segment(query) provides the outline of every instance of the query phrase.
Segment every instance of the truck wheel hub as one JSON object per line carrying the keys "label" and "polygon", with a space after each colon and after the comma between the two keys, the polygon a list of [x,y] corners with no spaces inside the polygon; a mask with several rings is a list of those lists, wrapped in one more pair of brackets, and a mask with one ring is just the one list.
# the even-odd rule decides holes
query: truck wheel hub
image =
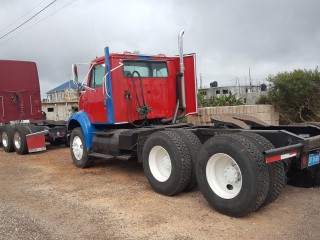
{"label": "truck wheel hub", "polygon": [[6,132],[4,131],[2,134],[2,143],[4,147],[7,147],[8,145],[8,136]]}
{"label": "truck wheel hub", "polygon": [[237,166],[233,165],[231,165],[227,166],[224,170],[224,176],[228,182],[233,183],[237,182],[240,178],[240,175],[238,169],[237,171]]}
{"label": "truck wheel hub", "polygon": [[238,165],[234,159],[230,156],[224,153],[217,153],[212,155],[208,161],[206,167],[206,175],[207,181],[211,189],[215,194],[224,199],[232,199],[238,195],[242,187],[242,178],[241,171]]}
{"label": "truck wheel hub", "polygon": [[163,147],[159,146],[154,146],[151,150],[149,154],[149,164],[150,170],[152,174],[155,179],[161,182],[164,182],[169,179],[172,169],[171,159],[168,153]]}
{"label": "truck wheel hub", "polygon": [[83,147],[82,140],[79,138],[81,137],[75,136],[72,143],[72,147],[73,153],[75,157],[77,160],[81,160],[81,159],[83,155]]}
{"label": "truck wheel hub", "polygon": [[17,131],[14,135],[14,144],[17,149],[20,149],[21,145],[21,137],[19,133]]}

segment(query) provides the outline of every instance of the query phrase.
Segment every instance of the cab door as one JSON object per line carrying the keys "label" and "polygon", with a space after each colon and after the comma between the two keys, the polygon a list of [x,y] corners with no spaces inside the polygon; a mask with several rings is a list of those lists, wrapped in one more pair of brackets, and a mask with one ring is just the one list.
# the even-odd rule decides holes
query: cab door
{"label": "cab door", "polygon": [[105,64],[97,64],[92,67],[89,77],[88,83],[88,87],[85,93],[81,98],[81,99],[83,105],[83,109],[87,114],[89,118],[91,123],[106,123],[107,121],[106,107],[105,102],[104,85],[103,80],[104,82],[105,68]]}

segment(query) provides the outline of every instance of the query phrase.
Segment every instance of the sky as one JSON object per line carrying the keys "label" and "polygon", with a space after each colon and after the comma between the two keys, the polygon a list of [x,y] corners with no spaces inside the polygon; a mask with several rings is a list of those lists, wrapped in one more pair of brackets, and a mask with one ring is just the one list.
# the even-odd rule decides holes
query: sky
{"label": "sky", "polygon": [[[217,81],[219,86],[231,86],[236,84],[237,79],[243,84],[249,84],[249,67],[253,84],[265,83],[268,76],[295,69],[315,69],[320,64],[320,0],[270,0],[266,1],[248,0],[143,0],[24,0],[0,0],[0,59],[33,61],[37,63],[42,96],[48,91],[71,79],[71,63],[89,62],[97,56],[102,56],[104,47],[109,46],[111,52],[137,51],[148,54],[178,55],[177,35],[184,28],[184,53],[197,53],[197,75],[199,84],[202,75],[202,87],[208,87],[210,82]],[[2,37],[32,17],[32,19],[11,33]],[[53,3],[42,11],[49,3]]]}

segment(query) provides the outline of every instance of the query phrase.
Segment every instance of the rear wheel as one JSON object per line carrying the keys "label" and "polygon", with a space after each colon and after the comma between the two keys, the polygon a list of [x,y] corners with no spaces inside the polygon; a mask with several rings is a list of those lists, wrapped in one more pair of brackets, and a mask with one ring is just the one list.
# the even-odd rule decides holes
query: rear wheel
{"label": "rear wheel", "polygon": [[262,152],[248,139],[243,136],[232,134],[214,137],[205,142],[202,146],[197,160],[196,171],[199,187],[206,199],[213,208],[219,212],[234,217],[241,217],[259,208],[264,202],[268,193],[269,183],[269,176]]}
{"label": "rear wheel", "polygon": [[14,147],[15,150],[18,154],[23,155],[27,153],[28,153],[28,149],[26,135],[29,133],[27,128],[23,126],[16,126],[14,129],[13,143]]}
{"label": "rear wheel", "polygon": [[188,148],[189,153],[191,157],[192,164],[191,175],[190,180],[184,191],[191,191],[197,187],[198,185],[196,177],[195,167],[197,156],[198,158],[199,151],[202,145],[199,139],[194,133],[189,130],[183,129],[177,129],[176,131],[179,135],[184,141]]}
{"label": "rear wheel", "polygon": [[90,166],[91,166],[92,162],[89,158],[84,136],[82,129],[80,127],[74,129],[71,134],[70,145],[71,143],[70,151],[71,149],[71,154],[73,161],[73,162],[77,167],[82,168],[86,168]]}
{"label": "rear wheel", "polygon": [[[265,201],[262,206],[262,207],[267,205],[276,200],[280,194],[281,190],[285,187],[286,177],[283,163],[281,161],[277,161],[277,162],[268,163],[267,165],[269,172],[269,190]],[[272,149],[274,148],[274,147],[272,143],[262,136],[258,134],[249,132],[242,132],[240,134],[254,141],[261,151],[264,151]]]}
{"label": "rear wheel", "polygon": [[142,155],[144,172],[152,188],[158,193],[169,196],[177,194],[184,190],[190,181],[191,173],[191,158],[187,146],[181,137],[174,131],[160,131],[150,135],[147,139],[144,146]]}
{"label": "rear wheel", "polygon": [[5,125],[3,128],[1,135],[2,143],[3,148],[5,152],[12,152],[14,151],[13,140],[14,128],[10,125]]}

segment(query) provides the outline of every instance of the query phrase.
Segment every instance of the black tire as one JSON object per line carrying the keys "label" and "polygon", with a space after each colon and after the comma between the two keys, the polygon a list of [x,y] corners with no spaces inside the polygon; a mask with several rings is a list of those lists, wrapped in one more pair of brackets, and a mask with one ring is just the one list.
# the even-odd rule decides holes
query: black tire
{"label": "black tire", "polygon": [[[262,205],[261,207],[263,207],[271,203],[277,199],[285,185],[286,181],[286,176],[284,166],[282,162],[280,161],[276,161],[278,162],[267,163],[269,174],[269,190],[265,201]],[[239,134],[242,135],[246,137],[251,139],[254,143],[255,142],[258,147],[261,151],[264,151],[269,150],[274,148],[273,144],[268,140],[262,136],[258,134],[249,132],[243,132]]]}
{"label": "black tire", "polygon": [[315,177],[315,186],[320,186],[320,169],[319,169],[316,174]]}
{"label": "black tire", "polygon": [[287,171],[288,183],[286,184],[294,186],[306,188],[315,187],[320,185],[320,167],[316,166],[312,166],[302,170],[290,168],[288,172]]}
{"label": "black tire", "polygon": [[[264,157],[260,149],[249,139],[243,136],[234,134],[227,134],[214,137],[206,141],[202,146],[199,153],[196,166],[196,171],[199,187],[204,196],[211,206],[217,211],[226,215],[234,217],[241,217],[259,208],[265,202],[269,187],[269,176],[268,169],[264,160]],[[228,168],[232,170],[233,175],[228,179],[229,175],[225,172],[230,172]],[[228,180],[233,178],[233,180]]]}
{"label": "black tire", "polygon": [[176,131],[179,135],[184,141],[188,148],[189,153],[191,157],[192,165],[190,181],[184,190],[185,192],[191,191],[197,187],[198,185],[196,177],[195,164],[202,144],[198,137],[192,132],[190,130],[182,129],[177,129]]}
{"label": "black tire", "polygon": [[[10,125],[5,125],[3,128],[1,135],[2,145],[3,148],[5,152],[14,152],[13,140],[14,128]],[[5,141],[4,139],[5,137]]]}
{"label": "black tire", "polygon": [[19,125],[17,126],[15,126],[14,129],[13,142],[14,148],[17,154],[23,155],[28,153],[28,148],[26,135],[30,132],[28,130],[25,126]]}
{"label": "black tire", "polygon": [[[88,152],[85,141],[84,135],[82,130],[81,127],[79,127],[72,130],[70,142],[71,144],[70,150],[74,165],[80,168],[86,168],[91,166],[92,165],[92,161],[89,157]],[[82,155],[78,155],[76,151],[82,151]]]}
{"label": "black tire", "polygon": [[70,147],[70,136],[71,138],[70,134],[68,138],[68,136],[69,135],[65,136],[64,141],[64,143],[66,147]]}
{"label": "black tire", "polygon": [[0,147],[2,147],[2,127],[0,125]]}
{"label": "black tire", "polygon": [[[160,131],[152,134],[148,137],[143,148],[143,152],[142,156],[143,162],[144,173],[152,188],[157,192],[163,195],[170,196],[175,195],[184,190],[190,181],[192,164],[190,155],[187,146],[181,137],[174,131]],[[164,163],[161,167],[158,161],[164,160],[165,158],[170,161],[171,172],[166,169],[167,173],[162,175],[161,168],[167,168]],[[157,157],[162,157],[161,160]],[[165,155],[158,155],[163,153]]]}

